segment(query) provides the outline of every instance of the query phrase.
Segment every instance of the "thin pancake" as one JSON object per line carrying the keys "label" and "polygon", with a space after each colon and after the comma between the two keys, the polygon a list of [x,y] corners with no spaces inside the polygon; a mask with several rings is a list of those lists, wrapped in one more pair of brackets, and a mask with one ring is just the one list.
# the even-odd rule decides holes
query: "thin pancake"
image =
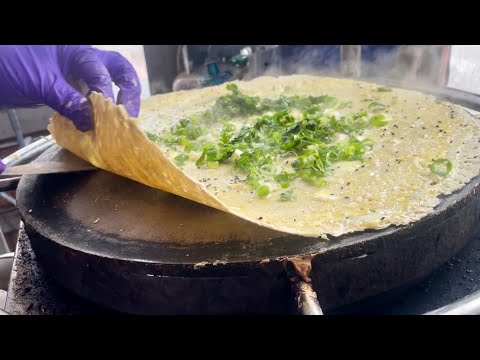
{"label": "thin pancake", "polygon": [[[374,147],[366,154],[364,163],[356,161],[333,163],[332,172],[326,179],[328,183],[319,189],[300,180],[292,182],[297,198],[295,202],[280,202],[279,195],[284,189],[273,187],[270,198],[260,199],[249,185],[235,180],[246,176],[233,170],[232,166],[222,165],[215,169],[198,168],[192,159],[179,168],[173,160],[180,152],[168,146],[154,143],[146,135],[146,131],[161,135],[181,119],[209,108],[218,97],[228,92],[225,85],[153,96],[143,102],[139,119],[130,119],[122,107],[94,92],[91,97],[95,121],[95,130],[83,133],[76,130],[72,122],[58,114],[53,115],[49,129],[57,143],[98,167],[151,186],[233,214],[250,221],[282,232],[315,237],[326,235],[338,236],[355,231],[384,228],[393,224],[402,225],[416,221],[431,213],[440,200],[438,196],[456,191],[480,172],[480,150],[477,142],[480,137],[480,128],[474,119],[459,107],[418,92],[400,89],[380,93],[376,84],[349,80],[309,76],[287,76],[278,78],[263,77],[247,82],[235,82],[242,93],[274,99],[283,94],[308,95],[318,96],[327,94],[352,103],[352,111],[359,111],[366,106],[365,100],[373,97],[388,105],[389,124],[382,128],[366,129],[364,136],[374,140]],[[454,167],[447,177],[440,177],[429,170],[432,159],[448,158]],[[232,119],[233,124],[241,125],[241,119]]]}

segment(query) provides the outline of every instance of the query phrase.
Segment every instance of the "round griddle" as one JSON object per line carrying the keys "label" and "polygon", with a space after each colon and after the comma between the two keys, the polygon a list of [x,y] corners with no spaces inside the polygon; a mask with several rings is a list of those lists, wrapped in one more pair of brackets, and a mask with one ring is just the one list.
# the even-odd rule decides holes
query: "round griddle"
{"label": "round griddle", "polygon": [[[392,227],[379,231],[367,231],[334,238],[329,241],[282,234],[245,221],[236,217],[101,170],[93,172],[31,176],[23,177],[17,189],[17,205],[34,250],[40,261],[63,286],[92,301],[127,313],[160,314],[285,313],[288,309],[291,291],[287,262],[303,260],[311,264],[310,277],[322,308],[326,310],[357,301],[423,278],[457,253],[480,227],[480,176],[474,179],[460,191],[444,198],[433,214],[409,226]],[[40,160],[53,160],[65,155],[66,151],[54,146],[41,156]]]}

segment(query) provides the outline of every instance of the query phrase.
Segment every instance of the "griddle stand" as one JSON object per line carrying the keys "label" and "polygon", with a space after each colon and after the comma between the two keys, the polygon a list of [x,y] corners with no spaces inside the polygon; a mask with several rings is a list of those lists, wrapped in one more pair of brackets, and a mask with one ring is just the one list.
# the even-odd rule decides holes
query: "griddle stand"
{"label": "griddle stand", "polygon": [[[0,315],[34,315],[43,314],[52,315],[56,314],[61,315],[88,315],[119,314],[112,310],[106,309],[87,301],[76,295],[71,294],[59,286],[42,268],[36,259],[28,238],[22,225],[20,231],[7,298],[6,311],[0,310]],[[480,289],[468,295],[444,307],[425,313],[425,315],[480,315]],[[298,300],[295,304],[300,315],[321,315],[321,309],[316,299],[316,295],[309,284],[301,280],[291,285],[299,288],[296,293]]]}

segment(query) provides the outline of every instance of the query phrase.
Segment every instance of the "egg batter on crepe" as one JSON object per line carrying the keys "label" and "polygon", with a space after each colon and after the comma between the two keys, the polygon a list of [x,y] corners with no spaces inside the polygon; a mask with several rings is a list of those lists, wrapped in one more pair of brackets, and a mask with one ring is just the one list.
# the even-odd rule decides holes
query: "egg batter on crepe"
{"label": "egg batter on crepe", "polygon": [[84,133],[76,130],[72,122],[56,113],[52,117],[49,130],[58,144],[98,167],[151,186],[230,213],[250,221],[282,232],[312,237],[341,235],[367,229],[380,229],[393,225],[404,225],[418,220],[433,212],[440,195],[453,193],[480,173],[479,127],[475,119],[458,106],[438,100],[432,96],[409,90],[385,87],[367,82],[313,76],[295,75],[280,77],[262,77],[249,81],[153,96],[143,101],[138,119],[129,118],[124,108],[96,93],[91,94],[95,126],[94,130]]}

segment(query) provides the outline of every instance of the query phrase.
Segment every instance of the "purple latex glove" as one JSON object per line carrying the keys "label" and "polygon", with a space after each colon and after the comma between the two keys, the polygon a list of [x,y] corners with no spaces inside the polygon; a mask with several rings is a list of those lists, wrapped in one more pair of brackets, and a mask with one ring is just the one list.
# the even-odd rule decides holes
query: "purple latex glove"
{"label": "purple latex glove", "polygon": [[90,103],[82,93],[72,86],[82,80],[88,87],[90,91],[96,91],[113,100],[112,80],[120,89],[117,100],[117,104],[123,104],[130,116],[137,117],[139,112],[141,87],[139,79],[132,65],[120,53],[96,49],[89,45],[0,45],[0,109],[16,107],[27,107],[43,104],[47,105],[64,116],[72,120],[79,131],[87,131],[93,128],[92,113]]}

